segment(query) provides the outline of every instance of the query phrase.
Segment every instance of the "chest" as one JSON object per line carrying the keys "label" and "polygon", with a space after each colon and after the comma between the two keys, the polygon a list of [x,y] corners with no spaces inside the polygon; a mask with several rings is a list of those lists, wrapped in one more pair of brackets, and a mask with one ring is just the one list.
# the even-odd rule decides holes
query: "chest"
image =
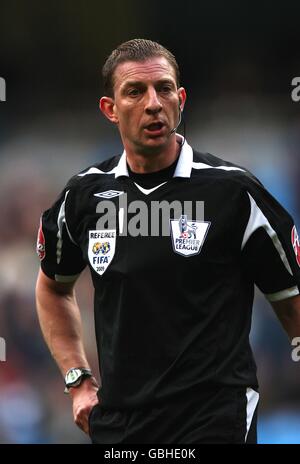
{"label": "chest", "polygon": [[89,187],[84,193],[82,200],[76,209],[72,226],[77,242],[81,247],[84,258],[91,268],[100,276],[115,273],[126,275],[136,275],[143,273],[170,272],[173,268],[182,272],[195,273],[199,267],[215,265],[225,266],[235,260],[238,249],[237,231],[239,227],[237,205],[233,194],[210,183],[196,184],[179,180],[165,183],[153,189],[140,189],[139,186],[128,180],[117,184],[107,185],[102,189],[95,185]]}

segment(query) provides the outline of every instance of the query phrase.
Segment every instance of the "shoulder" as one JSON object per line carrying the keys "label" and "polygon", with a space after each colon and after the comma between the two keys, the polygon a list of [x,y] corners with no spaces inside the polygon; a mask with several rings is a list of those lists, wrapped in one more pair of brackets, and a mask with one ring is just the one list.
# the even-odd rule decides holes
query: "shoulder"
{"label": "shoulder", "polygon": [[277,200],[264,186],[257,177],[246,168],[227,161],[209,153],[202,153],[195,151],[193,153],[192,174],[191,176],[193,181],[200,184],[204,182],[210,186],[210,192],[218,199],[229,200],[232,207],[236,209],[240,215],[244,211],[252,212],[256,218],[262,214],[265,216],[274,218],[280,216],[284,218],[290,218],[289,214]]}
{"label": "shoulder", "polygon": [[232,185],[233,188],[246,189],[251,188],[264,188],[261,183],[249,170],[244,167],[225,160],[222,158],[209,153],[203,153],[193,150],[192,178],[200,180],[204,175],[207,179],[222,181],[228,185]]}
{"label": "shoulder", "polygon": [[81,171],[72,176],[67,183],[66,189],[79,190],[82,188],[86,188],[87,185],[92,184],[96,181],[99,182],[102,180],[108,179],[114,177],[115,172],[115,168],[116,168],[120,159],[121,155],[117,155],[105,160],[100,163],[95,163],[87,167]]}

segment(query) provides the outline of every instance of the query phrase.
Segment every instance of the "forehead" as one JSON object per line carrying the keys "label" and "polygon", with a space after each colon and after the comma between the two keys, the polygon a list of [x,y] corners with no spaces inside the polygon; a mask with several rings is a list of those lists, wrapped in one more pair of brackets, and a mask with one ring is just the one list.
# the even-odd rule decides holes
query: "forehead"
{"label": "forehead", "polygon": [[131,61],[127,61],[122,63],[117,66],[114,72],[114,86],[115,90],[121,86],[123,87],[127,83],[132,81],[136,82],[139,81],[143,82],[154,81],[164,79],[168,79],[172,80],[176,82],[176,76],[175,71],[172,65],[168,62],[166,58],[162,57],[154,57],[141,62]]}

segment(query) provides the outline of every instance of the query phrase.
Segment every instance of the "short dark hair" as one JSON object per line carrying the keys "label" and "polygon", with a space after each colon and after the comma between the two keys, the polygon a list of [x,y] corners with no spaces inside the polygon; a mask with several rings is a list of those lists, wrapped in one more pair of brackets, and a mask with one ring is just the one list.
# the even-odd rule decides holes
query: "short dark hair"
{"label": "short dark hair", "polygon": [[128,61],[144,61],[150,58],[157,57],[164,57],[174,69],[175,73],[177,86],[179,87],[180,77],[179,67],[174,55],[167,49],[160,44],[151,40],[141,39],[133,39],[123,43],[114,50],[107,59],[102,69],[103,82],[104,86],[104,91],[106,95],[113,97],[114,91],[114,72],[117,66],[122,63]]}

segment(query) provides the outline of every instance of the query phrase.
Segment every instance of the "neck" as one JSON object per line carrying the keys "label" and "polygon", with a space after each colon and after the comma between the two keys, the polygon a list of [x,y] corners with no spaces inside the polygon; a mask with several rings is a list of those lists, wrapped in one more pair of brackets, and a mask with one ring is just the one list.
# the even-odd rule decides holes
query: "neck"
{"label": "neck", "polygon": [[181,149],[181,139],[174,137],[174,142],[165,149],[155,153],[140,153],[136,151],[133,151],[129,148],[125,146],[126,155],[128,164],[132,172],[137,173],[149,173],[159,171],[173,164],[178,157],[180,153]]}

